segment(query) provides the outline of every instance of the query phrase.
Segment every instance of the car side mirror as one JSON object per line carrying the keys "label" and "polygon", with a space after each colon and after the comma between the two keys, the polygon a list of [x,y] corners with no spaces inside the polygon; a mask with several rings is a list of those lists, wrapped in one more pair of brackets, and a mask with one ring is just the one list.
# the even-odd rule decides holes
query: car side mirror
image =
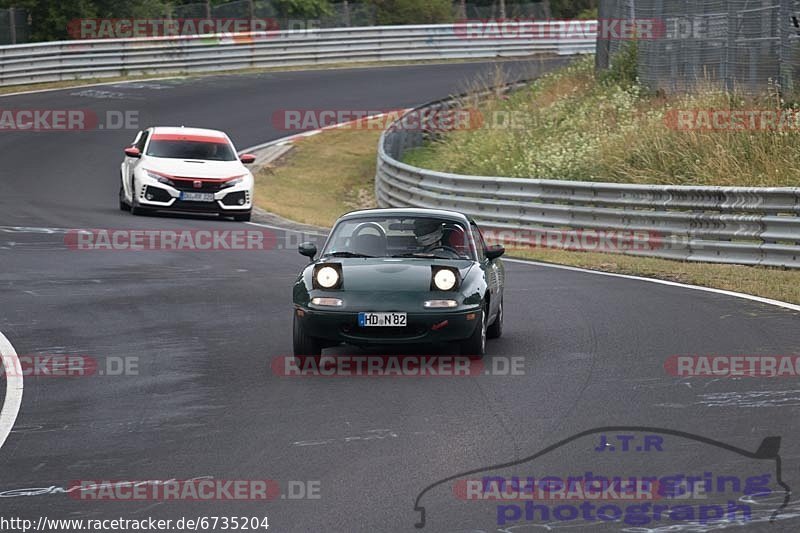
{"label": "car side mirror", "polygon": [[251,164],[255,162],[256,158],[257,157],[253,154],[242,154],[240,157],[240,161],[244,164]]}
{"label": "car side mirror", "polygon": [[505,252],[505,248],[501,245],[495,245],[487,247],[485,256],[491,261],[492,261],[502,256]]}
{"label": "car side mirror", "polygon": [[129,147],[124,149],[124,152],[126,156],[134,158],[140,158],[141,154],[140,150],[136,147]]}
{"label": "car side mirror", "polygon": [[308,257],[312,260],[316,256],[317,252],[317,248],[315,244],[310,242],[303,242],[298,247],[298,252],[302,255]]}

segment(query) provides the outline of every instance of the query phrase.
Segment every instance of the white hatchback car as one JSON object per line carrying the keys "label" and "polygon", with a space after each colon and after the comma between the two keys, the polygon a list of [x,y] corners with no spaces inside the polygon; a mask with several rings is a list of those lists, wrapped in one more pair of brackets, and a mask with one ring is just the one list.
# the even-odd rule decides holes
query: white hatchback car
{"label": "white hatchback car", "polygon": [[230,216],[239,221],[249,221],[251,216],[254,181],[252,174],[244,165],[255,161],[255,156],[251,154],[238,155],[234,146],[227,134],[215,130],[178,127],[154,127],[139,132],[131,145],[124,150],[125,156],[120,168],[119,208],[137,215],[157,211],[176,211],[202,213],[214,213],[224,216]]}

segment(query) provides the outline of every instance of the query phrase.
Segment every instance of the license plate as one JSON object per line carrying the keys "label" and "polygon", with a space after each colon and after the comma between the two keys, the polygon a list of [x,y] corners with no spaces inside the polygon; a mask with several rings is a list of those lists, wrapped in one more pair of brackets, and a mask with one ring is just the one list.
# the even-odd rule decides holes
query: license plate
{"label": "license plate", "polygon": [[403,327],[407,325],[407,317],[406,313],[359,313],[358,319],[360,327]]}
{"label": "license plate", "polygon": [[184,201],[210,202],[214,202],[214,193],[182,192],[181,193],[180,199]]}

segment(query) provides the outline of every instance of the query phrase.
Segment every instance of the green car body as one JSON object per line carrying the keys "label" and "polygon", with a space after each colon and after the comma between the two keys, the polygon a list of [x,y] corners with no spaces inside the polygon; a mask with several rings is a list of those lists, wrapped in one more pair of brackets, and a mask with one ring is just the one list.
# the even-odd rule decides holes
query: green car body
{"label": "green car body", "polygon": [[[486,247],[475,223],[465,215],[451,211],[422,209],[374,209],[346,214],[337,221],[323,249],[323,256],[315,259],[317,247],[306,242],[300,246],[300,253],[313,258],[296,279],[293,292],[295,356],[319,356],[322,348],[344,343],[364,347],[376,346],[459,342],[464,355],[484,356],[487,337],[498,337],[502,331],[504,269],[501,259],[503,247]],[[471,248],[471,253],[452,258],[375,256],[371,257],[334,257],[325,255],[340,225],[376,226],[368,220],[385,219],[408,221],[421,219],[441,221],[445,227],[470,229],[459,234],[471,239],[462,249]],[[362,313],[406,313],[408,322],[402,327],[361,327],[358,314]],[[325,289],[315,282],[315,275],[326,266],[334,268],[342,276],[336,288]],[[437,288],[432,276],[441,269],[450,270],[458,279],[457,285],[450,290],[444,291]],[[443,301],[454,306],[446,308],[425,308],[426,303]],[[337,302],[337,306],[315,305],[314,298]],[[371,239],[379,240],[380,232],[376,236]]]}

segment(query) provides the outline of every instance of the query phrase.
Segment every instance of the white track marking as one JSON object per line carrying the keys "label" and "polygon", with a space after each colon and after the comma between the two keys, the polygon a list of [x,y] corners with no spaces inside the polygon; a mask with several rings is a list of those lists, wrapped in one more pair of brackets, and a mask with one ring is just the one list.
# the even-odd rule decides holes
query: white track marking
{"label": "white track marking", "polygon": [[23,383],[22,370],[19,359],[16,352],[11,344],[5,336],[0,331],[0,355],[2,358],[4,370],[6,377],[6,392],[4,401],[0,415],[0,449],[4,444],[14,425],[20,409],[23,393]]}
{"label": "white track marking", "polygon": [[170,76],[168,77],[148,78],[136,80],[130,80],[126,81],[122,80],[107,82],[100,82],[64,87],[41,89],[26,90],[10,93],[0,94],[0,97],[6,97],[42,93],[58,91],[62,91],[87,88],[92,87],[104,86],[122,84],[143,83],[157,81],[162,81],[178,79],[183,79],[186,77],[178,76]]}
{"label": "white track marking", "polygon": [[504,261],[516,263],[571,271],[647,282],[669,286],[701,291],[739,298],[784,308],[796,311],[800,311],[800,305],[793,304],[776,300],[725,290],[686,284],[663,280],[620,274],[591,270],[575,267],[524,260],[506,258]]}

